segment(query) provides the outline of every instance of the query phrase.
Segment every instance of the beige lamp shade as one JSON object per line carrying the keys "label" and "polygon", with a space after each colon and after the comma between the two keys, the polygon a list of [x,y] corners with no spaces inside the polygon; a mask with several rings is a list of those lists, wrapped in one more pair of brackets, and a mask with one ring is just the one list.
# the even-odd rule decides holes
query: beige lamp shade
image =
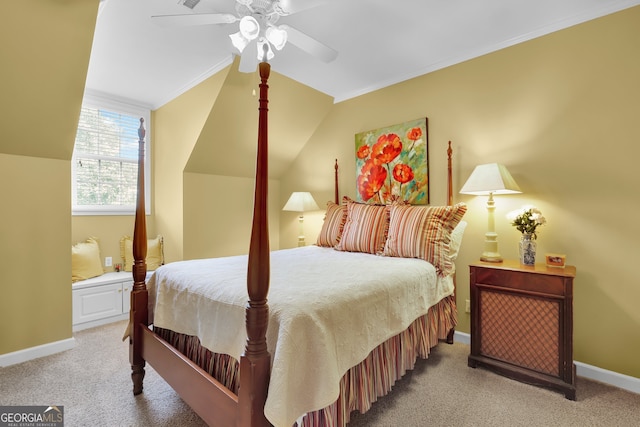
{"label": "beige lamp shade", "polygon": [[485,236],[484,249],[480,259],[486,262],[502,262],[503,259],[498,250],[497,234],[495,231],[495,221],[494,217],[495,205],[493,194],[512,194],[521,193],[521,190],[505,166],[496,163],[477,165],[474,170],[460,191],[461,194],[482,195],[488,195],[487,205],[488,217],[488,230]]}
{"label": "beige lamp shade", "polygon": [[521,190],[505,166],[497,163],[477,165],[474,170],[460,191],[461,194],[483,195],[496,194],[510,194],[521,193]]}
{"label": "beige lamp shade", "polygon": [[293,192],[283,208],[284,211],[291,211],[300,212],[299,221],[299,227],[298,246],[306,246],[303,227],[304,218],[303,213],[307,211],[314,211],[320,209],[310,193],[308,192]]}
{"label": "beige lamp shade", "polygon": [[319,210],[319,208],[312,196],[309,192],[293,192],[287,202],[283,208],[284,211],[288,211],[303,212],[310,211]]}

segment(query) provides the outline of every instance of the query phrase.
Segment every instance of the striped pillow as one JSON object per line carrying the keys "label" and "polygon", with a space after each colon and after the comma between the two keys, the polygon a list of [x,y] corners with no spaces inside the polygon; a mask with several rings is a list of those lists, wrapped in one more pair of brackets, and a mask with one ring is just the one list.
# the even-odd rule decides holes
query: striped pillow
{"label": "striped pillow", "polygon": [[381,205],[372,205],[354,202],[347,198],[347,216],[342,236],[335,248],[342,251],[359,252],[378,254],[382,252],[386,240],[389,222],[389,206]]}
{"label": "striped pillow", "polygon": [[347,216],[347,205],[339,205],[331,201],[327,202],[327,203],[327,208],[322,228],[317,240],[317,246],[326,247],[333,247],[337,245],[341,238],[346,220]]}
{"label": "striped pillow", "polygon": [[419,206],[395,205],[391,207],[389,231],[383,254],[389,256],[424,259],[434,265],[439,276],[446,276],[454,272],[454,265],[449,254],[452,231],[461,220],[467,209],[466,204],[460,203],[453,206]]}

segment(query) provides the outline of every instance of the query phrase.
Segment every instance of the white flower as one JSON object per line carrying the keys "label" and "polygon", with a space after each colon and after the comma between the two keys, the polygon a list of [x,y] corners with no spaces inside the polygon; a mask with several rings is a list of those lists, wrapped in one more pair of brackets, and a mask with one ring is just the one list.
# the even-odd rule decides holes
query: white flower
{"label": "white flower", "polygon": [[507,217],[513,226],[522,233],[531,234],[533,239],[537,238],[536,229],[539,226],[546,224],[546,219],[542,214],[540,210],[535,207],[530,205],[527,205],[522,208],[511,212],[507,214]]}

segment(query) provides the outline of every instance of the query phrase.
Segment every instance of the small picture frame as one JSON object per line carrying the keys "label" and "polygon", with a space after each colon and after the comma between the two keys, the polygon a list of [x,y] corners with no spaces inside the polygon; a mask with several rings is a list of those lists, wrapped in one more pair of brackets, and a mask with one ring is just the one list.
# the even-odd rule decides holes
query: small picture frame
{"label": "small picture frame", "polygon": [[549,267],[565,268],[566,255],[562,254],[549,253],[547,254],[546,255],[546,265]]}

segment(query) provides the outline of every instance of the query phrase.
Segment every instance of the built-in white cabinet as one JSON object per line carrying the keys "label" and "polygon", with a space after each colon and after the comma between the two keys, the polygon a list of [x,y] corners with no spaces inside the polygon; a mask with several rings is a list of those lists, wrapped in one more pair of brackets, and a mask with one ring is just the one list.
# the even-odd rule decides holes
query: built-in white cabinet
{"label": "built-in white cabinet", "polygon": [[[112,272],[93,278],[77,282],[72,285],[73,327],[74,331],[80,330],[128,318],[130,307],[130,296],[133,284],[132,272]],[[148,272],[147,280],[152,273]]]}

